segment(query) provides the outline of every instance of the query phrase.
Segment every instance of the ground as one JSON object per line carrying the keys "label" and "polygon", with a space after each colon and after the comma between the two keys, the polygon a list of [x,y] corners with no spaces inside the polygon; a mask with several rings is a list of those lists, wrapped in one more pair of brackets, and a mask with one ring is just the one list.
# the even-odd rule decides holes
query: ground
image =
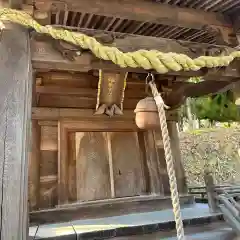
{"label": "ground", "polygon": [[193,131],[189,132],[180,132],[180,144],[183,162],[187,177],[188,185],[194,186],[197,185],[204,185],[203,178],[204,163],[209,163],[213,173],[216,183],[235,183],[240,182],[240,125],[233,125],[230,127],[223,127],[203,129]]}

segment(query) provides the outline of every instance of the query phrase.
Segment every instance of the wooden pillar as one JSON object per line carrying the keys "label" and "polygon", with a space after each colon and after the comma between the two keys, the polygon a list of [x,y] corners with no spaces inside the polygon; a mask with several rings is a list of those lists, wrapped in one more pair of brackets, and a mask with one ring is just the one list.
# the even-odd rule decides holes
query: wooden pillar
{"label": "wooden pillar", "polygon": [[179,193],[183,194],[187,193],[187,189],[186,182],[185,174],[183,166],[181,159],[181,154],[179,142],[179,137],[178,132],[177,125],[175,121],[168,121],[168,128],[171,141],[171,145],[173,156],[175,163],[176,179],[177,177],[178,189]]}
{"label": "wooden pillar", "polygon": [[205,169],[204,174],[204,179],[206,187],[207,196],[208,200],[208,204],[210,209],[212,212],[216,212],[217,210],[216,194],[214,190],[215,186],[214,185],[214,180],[212,174],[212,172],[207,169]]}
{"label": "wooden pillar", "polygon": [[0,39],[0,69],[1,73],[0,88],[0,178],[0,239],[7,240],[26,240],[28,237],[28,206],[27,202],[28,194],[28,145],[29,130],[31,118],[32,72],[29,41],[29,33],[19,25],[6,25]]}
{"label": "wooden pillar", "polygon": [[40,189],[40,155],[41,157],[40,150],[40,145],[41,129],[39,125],[37,120],[32,120],[31,144],[31,148],[29,156],[29,169],[28,173],[29,177],[28,176],[29,190],[29,204],[30,210],[34,210],[38,208],[39,207]]}

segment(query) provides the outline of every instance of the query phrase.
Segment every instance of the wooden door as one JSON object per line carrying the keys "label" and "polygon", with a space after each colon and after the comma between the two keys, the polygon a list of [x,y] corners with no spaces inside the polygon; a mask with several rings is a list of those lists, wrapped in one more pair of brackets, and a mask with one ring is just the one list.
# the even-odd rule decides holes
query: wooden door
{"label": "wooden door", "polygon": [[146,193],[145,178],[143,168],[143,163],[140,152],[138,140],[138,136],[136,132],[111,132],[110,135],[113,163],[114,186],[115,190],[115,197],[121,197],[142,195],[142,194]]}
{"label": "wooden door", "polygon": [[76,135],[76,151],[77,155],[76,162],[76,170],[77,182],[76,186],[77,190],[77,199],[85,201],[90,200],[106,199],[111,197],[110,187],[109,164],[108,159],[107,146],[105,138],[105,133],[97,132],[77,132]]}
{"label": "wooden door", "polygon": [[76,179],[77,199],[85,201],[89,200],[108,199],[106,198],[116,197],[137,196],[146,193],[146,188],[143,162],[139,147],[137,132],[110,132],[106,133],[100,132],[78,132],[76,135]]}

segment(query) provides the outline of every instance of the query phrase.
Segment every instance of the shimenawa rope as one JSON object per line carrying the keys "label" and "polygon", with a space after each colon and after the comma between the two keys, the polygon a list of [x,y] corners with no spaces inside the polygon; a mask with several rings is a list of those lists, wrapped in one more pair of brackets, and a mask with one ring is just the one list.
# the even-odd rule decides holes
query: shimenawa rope
{"label": "shimenawa rope", "polygon": [[60,39],[78,46],[84,49],[89,49],[97,57],[104,60],[109,60],[123,68],[127,67],[136,68],[142,68],[148,70],[155,70],[160,73],[166,73],[170,71],[178,71],[183,70],[190,71],[188,70],[196,71],[204,67],[210,68],[217,67],[227,66],[236,58],[240,58],[240,51],[235,51],[227,56],[218,56],[214,57],[210,56],[202,56],[192,59],[186,55],[169,52],[170,53],[165,53],[155,50],[140,50],[133,52],[124,53],[115,47],[105,46],[101,44],[94,38],[78,32],[73,32],[63,29],[57,29],[51,26],[43,26],[38,23],[28,14],[24,12],[7,8],[2,8],[0,11],[0,21],[6,20],[31,28],[35,29],[36,32],[49,35],[55,39]]}

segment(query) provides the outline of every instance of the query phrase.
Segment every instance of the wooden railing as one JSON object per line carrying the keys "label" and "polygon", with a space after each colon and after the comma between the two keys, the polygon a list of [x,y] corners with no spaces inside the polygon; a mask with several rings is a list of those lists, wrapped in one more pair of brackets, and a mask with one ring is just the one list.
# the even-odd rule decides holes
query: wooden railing
{"label": "wooden railing", "polygon": [[[240,234],[240,185],[208,185],[206,184],[206,186],[194,187],[189,187],[189,194],[191,194],[197,197],[200,195],[202,200],[206,198],[210,208],[213,212],[221,211],[227,223],[236,231],[239,236]],[[209,183],[207,180],[206,183]]]}

